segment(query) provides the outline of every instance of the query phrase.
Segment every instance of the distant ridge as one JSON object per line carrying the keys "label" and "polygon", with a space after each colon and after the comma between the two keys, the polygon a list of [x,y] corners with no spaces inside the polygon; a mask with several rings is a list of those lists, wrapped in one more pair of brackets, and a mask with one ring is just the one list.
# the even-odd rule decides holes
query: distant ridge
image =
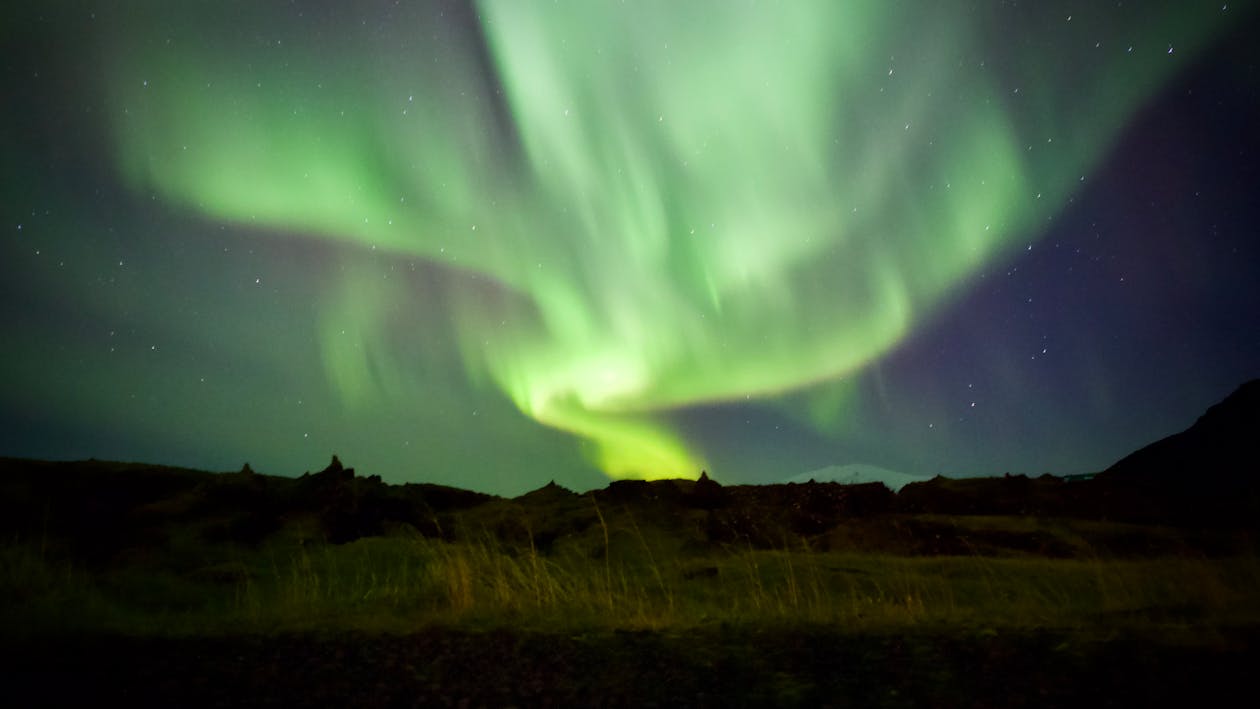
{"label": "distant ridge", "polygon": [[1152,443],[1121,459],[1100,474],[1098,478],[1118,482],[1164,486],[1174,485],[1191,486],[1210,485],[1235,489],[1256,487],[1260,478],[1260,378],[1244,383],[1224,400],[1208,409],[1190,428]]}
{"label": "distant ridge", "polygon": [[910,483],[926,481],[928,477],[900,472],[865,463],[850,463],[843,465],[833,465],[796,475],[783,482],[790,483],[804,483],[812,480],[816,482],[833,482],[848,484],[882,483],[895,492]]}

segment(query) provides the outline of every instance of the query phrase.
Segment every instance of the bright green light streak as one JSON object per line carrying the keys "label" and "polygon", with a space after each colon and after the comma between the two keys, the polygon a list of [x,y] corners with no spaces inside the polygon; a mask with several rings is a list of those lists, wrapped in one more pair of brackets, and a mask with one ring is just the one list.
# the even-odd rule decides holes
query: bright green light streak
{"label": "bright green light streak", "polygon": [[[1141,102],[1176,66],[1164,57],[1101,53],[1094,60],[1055,35],[1075,28],[1047,27],[1041,30],[1087,64],[1081,72],[1060,76],[1054,55],[1023,56],[1019,104],[1006,77],[980,66],[986,36],[966,16],[934,6],[912,16],[875,1],[802,0],[770,5],[739,1],[606,3],[487,0],[479,5],[491,62],[505,93],[501,100],[474,57],[455,43],[388,55],[389,73],[368,52],[339,57],[331,75],[315,47],[300,48],[303,72],[250,57],[167,50],[125,54],[110,76],[119,170],[131,184],[224,220],[257,224],[430,259],[492,280],[516,294],[493,304],[475,287],[451,296],[469,377],[487,377],[533,419],[592,441],[594,462],[612,475],[694,475],[703,457],[670,430],[662,412],[699,403],[761,397],[825,382],[860,369],[891,349],[932,309],[1052,216]],[[364,273],[350,272],[323,328],[324,361],[331,381],[348,404],[367,407],[399,376],[380,313],[392,296]],[[1184,55],[1203,43],[1214,19],[1182,20],[1173,3],[1136,28],[1109,28],[1152,42],[1176,26]],[[167,67],[151,80],[142,78],[146,66]]]}

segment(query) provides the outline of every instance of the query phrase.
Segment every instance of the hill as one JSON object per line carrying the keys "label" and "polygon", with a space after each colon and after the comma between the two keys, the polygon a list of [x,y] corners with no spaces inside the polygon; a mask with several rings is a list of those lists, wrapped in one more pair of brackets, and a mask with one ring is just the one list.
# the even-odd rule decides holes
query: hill
{"label": "hill", "polygon": [[1150,444],[1124,457],[1101,473],[1100,478],[1150,486],[1194,489],[1206,486],[1224,487],[1230,490],[1254,489],[1260,476],[1260,378],[1243,384],[1224,400],[1209,408],[1190,428]]}
{"label": "hill", "polygon": [[895,492],[907,484],[927,480],[924,476],[909,474],[865,463],[851,463],[849,464],[828,466],[794,476],[784,481],[788,483],[823,482],[831,482],[846,484],[882,483]]}

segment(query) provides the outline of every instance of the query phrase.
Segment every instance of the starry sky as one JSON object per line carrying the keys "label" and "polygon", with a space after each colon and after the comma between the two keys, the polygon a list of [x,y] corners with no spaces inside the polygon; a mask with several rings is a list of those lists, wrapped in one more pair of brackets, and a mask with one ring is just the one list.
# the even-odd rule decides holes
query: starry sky
{"label": "starry sky", "polygon": [[83,2],[19,3],[0,12],[0,230],[0,454],[60,459],[95,457],[291,475],[324,467],[331,452],[362,472],[514,495],[553,480],[580,490],[601,486],[611,477],[695,477],[703,467],[723,483],[773,482],[820,467],[860,462],[916,474],[1082,473],[1103,468],[1137,447],[1180,429],[1260,369],[1260,238],[1257,234],[1260,79],[1256,2],[1055,2],[828,0],[297,2]]}

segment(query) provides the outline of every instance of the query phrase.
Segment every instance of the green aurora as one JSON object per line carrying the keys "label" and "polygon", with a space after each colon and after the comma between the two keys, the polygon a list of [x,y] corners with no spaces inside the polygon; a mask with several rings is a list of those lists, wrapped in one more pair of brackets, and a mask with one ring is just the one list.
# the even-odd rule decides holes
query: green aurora
{"label": "green aurora", "polygon": [[[276,22],[278,11],[241,7],[229,18],[213,4],[167,11],[135,4],[106,31],[106,94],[115,167],[131,189],[216,220],[278,234],[338,242],[396,259],[421,259],[453,274],[442,283],[441,308],[453,324],[464,377],[497,386],[524,416],[587,441],[591,461],[612,477],[694,476],[706,463],[706,454],[671,425],[669,412],[707,403],[769,398],[798,402],[818,428],[834,424],[834,407],[809,405],[813,396],[835,399],[835,383],[879,360],[988,266],[1035,240],[1142,105],[1177,70],[1168,37],[1175,35],[1177,59],[1202,51],[1226,19],[1218,13],[1184,14],[1174,2],[1123,15],[1032,11],[1009,17],[965,11],[960,3],[834,2],[531,2],[487,0],[466,17],[449,18],[432,8],[402,13],[386,27],[348,26],[336,38],[298,30],[263,43],[235,27]],[[318,307],[322,367],[344,406],[356,411],[380,406],[419,363],[392,346],[395,328],[424,327],[397,310],[401,287],[351,263]],[[1009,41],[1023,48],[987,66],[991,48]]]}

